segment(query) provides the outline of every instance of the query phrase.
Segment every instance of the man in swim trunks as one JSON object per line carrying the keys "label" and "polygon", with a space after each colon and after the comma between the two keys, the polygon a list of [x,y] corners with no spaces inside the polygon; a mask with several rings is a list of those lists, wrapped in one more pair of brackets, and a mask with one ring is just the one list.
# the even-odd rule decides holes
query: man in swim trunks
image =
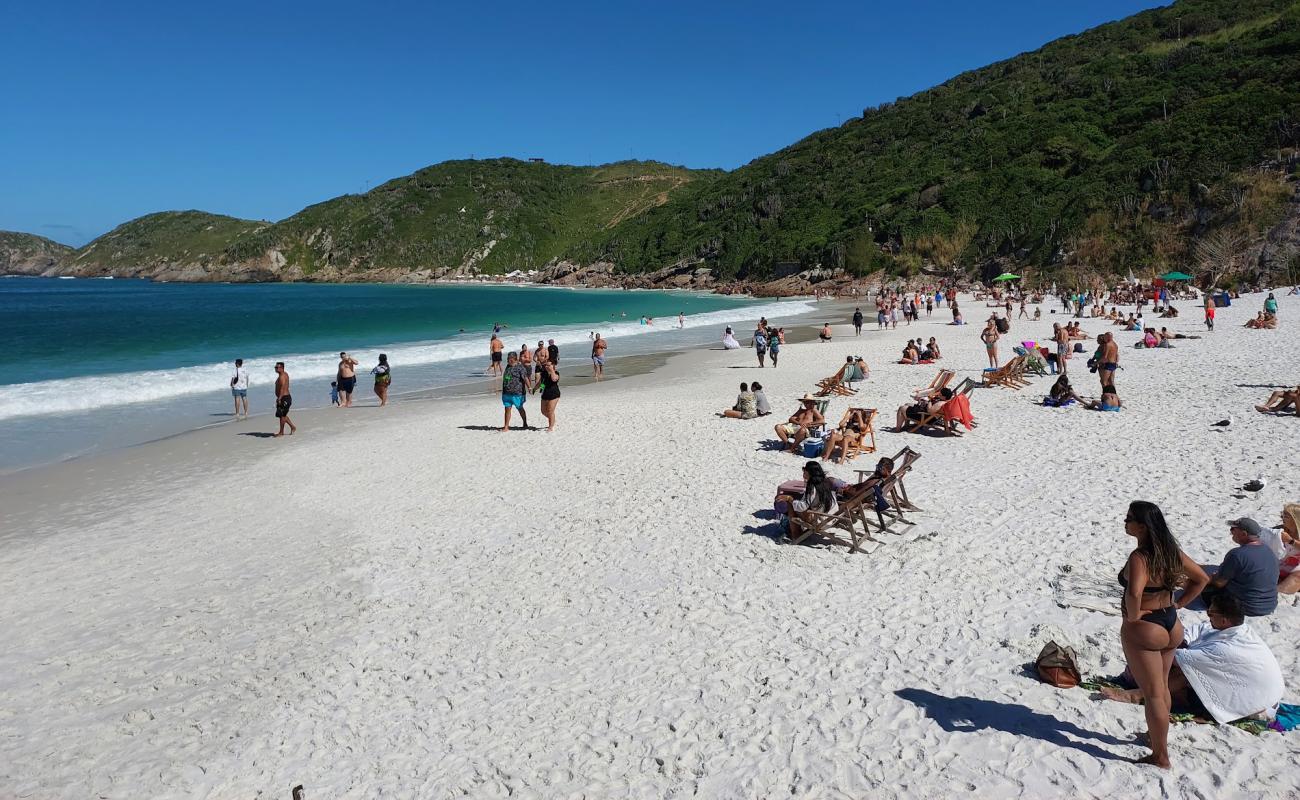
{"label": "man in swim trunks", "polygon": [[490,344],[490,359],[489,374],[494,375],[501,375],[504,344],[494,331],[491,337]]}
{"label": "man in swim trunks", "polygon": [[341,352],[337,376],[338,387],[342,407],[350,407],[352,396],[356,383],[355,369],[359,362],[352,358],[345,352]]}
{"label": "man in swim trunks", "polygon": [[1102,350],[1098,365],[1098,373],[1100,381],[1102,387],[1113,386],[1115,373],[1118,367],[1119,355],[1119,347],[1112,334],[1106,333],[1098,337],[1099,340],[1104,338],[1106,342],[1102,343]]}
{"label": "man in swim trunks", "polygon": [[501,432],[508,432],[513,408],[519,410],[524,429],[529,428],[524,407],[526,400],[527,394],[531,387],[531,378],[527,369],[519,361],[517,353],[510,352],[502,377],[502,401],[504,408],[504,423]]}
{"label": "man in swim trunks", "polygon": [[775,426],[775,431],[782,444],[792,452],[797,452],[800,444],[809,434],[811,427],[824,423],[824,416],[815,408],[816,398],[806,393],[800,400],[801,406],[785,423]]}
{"label": "man in swim trunks", "polygon": [[277,376],[274,389],[276,401],[275,406],[275,415],[279,422],[279,432],[274,436],[279,437],[284,435],[284,429],[287,423],[290,429],[290,435],[296,432],[296,427],[289,417],[289,413],[292,403],[292,398],[290,392],[290,378],[285,368],[284,362],[278,362],[274,365]]}
{"label": "man in swim trunks", "polygon": [[518,358],[519,362],[527,371],[530,379],[533,377],[535,370],[531,351],[530,351],[526,343],[521,346]]}
{"label": "man in swim trunks", "polygon": [[591,357],[593,365],[593,376],[597,382],[603,380],[603,369],[605,361],[605,352],[607,348],[607,343],[598,332],[593,343]]}

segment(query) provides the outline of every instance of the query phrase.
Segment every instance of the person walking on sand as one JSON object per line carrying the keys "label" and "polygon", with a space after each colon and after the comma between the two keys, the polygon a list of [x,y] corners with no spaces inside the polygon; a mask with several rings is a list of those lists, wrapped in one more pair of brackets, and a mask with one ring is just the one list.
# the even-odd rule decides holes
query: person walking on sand
{"label": "person walking on sand", "polygon": [[1022,294],[1019,304],[1019,314],[1017,319],[1030,317],[1027,311],[1026,300]]}
{"label": "person walking on sand", "polygon": [[779,332],[768,329],[768,342],[769,354],[773,368],[777,367],[781,345]]}
{"label": "person walking on sand", "polygon": [[518,355],[510,351],[502,377],[502,401],[504,409],[504,422],[500,432],[509,432],[512,413],[512,409],[518,408],[524,430],[529,429],[524,406],[526,402],[527,394],[531,386],[531,379],[527,370],[519,361]]}
{"label": "person walking on sand", "polygon": [[[1119,583],[1122,588],[1120,641],[1129,668],[1144,698],[1150,753],[1136,762],[1169,769],[1170,761],[1167,747],[1171,703],[1168,682],[1175,651],[1183,641],[1184,631],[1176,611],[1185,607],[1199,596],[1209,580],[1204,570],[1181,550],[1158,506],[1147,501],[1133,501],[1124,520],[1125,533],[1137,541],[1119,575]],[[1183,591],[1176,601],[1174,595],[1181,585]]]}
{"label": "person walking on sand", "polygon": [[[1115,373],[1118,368],[1119,356],[1119,348],[1112,333],[1103,333],[1098,338],[1101,349],[1101,354],[1097,365],[1100,382],[1102,387],[1113,386]],[[1106,341],[1101,342],[1102,338]]]}
{"label": "person walking on sand", "polygon": [[768,347],[768,338],[764,329],[760,327],[755,330],[753,337],[753,345],[756,352],[758,363],[760,368],[765,367],[765,359]]}
{"label": "person walking on sand", "polygon": [[1205,312],[1205,323],[1208,331],[1213,331],[1214,327],[1216,308],[1211,294],[1207,293],[1204,314]]}
{"label": "person walking on sand", "polygon": [[501,375],[504,344],[495,332],[491,335],[490,346],[490,356],[489,375]]}
{"label": "person walking on sand", "polygon": [[593,365],[593,376],[596,381],[603,381],[603,370],[605,362],[605,354],[607,347],[607,343],[598,332],[592,346],[591,358]]}
{"label": "person walking on sand", "polygon": [[998,362],[997,343],[999,336],[994,320],[990,319],[986,325],[980,336],[985,345],[990,368],[995,370],[998,366]]}
{"label": "person walking on sand", "polygon": [[541,410],[548,423],[546,430],[550,432],[555,430],[556,424],[556,408],[561,395],[559,386],[560,380],[556,364],[548,359],[540,364],[539,381],[541,388]]}
{"label": "person walking on sand", "polygon": [[289,413],[292,403],[292,398],[290,392],[290,378],[285,368],[284,362],[276,362],[275,369],[277,376],[274,387],[275,397],[275,415],[279,422],[279,430],[275,437],[285,436],[284,429],[287,424],[290,429],[290,435],[296,434],[296,427],[289,417]]}
{"label": "person walking on sand", "polygon": [[234,402],[234,417],[239,418],[248,418],[249,412],[247,394],[249,383],[248,371],[243,367],[243,359],[236,359],[234,363],[234,372],[230,380],[231,390]]}
{"label": "person walking on sand", "polygon": [[855,311],[852,317],[852,321],[855,331],[855,336],[860,336],[864,318],[860,307],[855,309]]}
{"label": "person walking on sand", "polygon": [[359,363],[345,352],[341,352],[337,376],[338,384],[343,407],[350,407],[352,403],[352,395],[355,389],[356,380],[355,369]]}
{"label": "person walking on sand", "polygon": [[374,392],[380,402],[380,407],[386,406],[388,390],[391,383],[391,371],[386,354],[380,354],[378,358],[378,364],[371,370],[374,377]]}

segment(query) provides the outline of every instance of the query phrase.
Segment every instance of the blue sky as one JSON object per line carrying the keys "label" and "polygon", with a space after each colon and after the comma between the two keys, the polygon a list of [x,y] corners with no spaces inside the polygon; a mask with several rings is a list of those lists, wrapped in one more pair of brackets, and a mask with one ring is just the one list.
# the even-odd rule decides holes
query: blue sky
{"label": "blue sky", "polygon": [[351,2],[43,2],[8,3],[0,33],[0,77],[6,111],[0,126],[0,229],[27,231],[77,245],[145,212],[192,208],[256,219],[282,219],[305,206],[449,159],[506,155],[582,164],[648,157],[695,167],[733,168],[883,101],[914,93],[962,72],[1161,3],[1130,0],[876,3],[696,2],[487,3]]}

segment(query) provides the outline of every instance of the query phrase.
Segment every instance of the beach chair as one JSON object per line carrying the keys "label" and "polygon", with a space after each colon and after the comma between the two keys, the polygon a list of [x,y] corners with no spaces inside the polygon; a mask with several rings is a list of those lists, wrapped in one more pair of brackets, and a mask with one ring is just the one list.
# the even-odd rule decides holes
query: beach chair
{"label": "beach chair", "polygon": [[1047,366],[1042,356],[1038,351],[1036,346],[1031,343],[1025,343],[1020,346],[1013,347],[1013,352],[1026,358],[1025,365],[1025,372],[1031,374],[1042,376],[1048,375],[1048,371]]}
{"label": "beach chair", "polygon": [[874,486],[850,487],[847,494],[837,501],[837,509],[833,514],[809,510],[801,515],[799,535],[791,538],[791,543],[797,545],[814,535],[848,547],[851,553],[858,553],[864,540],[877,541],[870,536],[870,528],[863,506],[874,498]]}
{"label": "beach chair", "polygon": [[865,486],[873,491],[870,499],[874,500],[874,490],[878,483],[889,504],[889,509],[877,510],[872,503],[867,503],[864,511],[863,520],[869,531],[874,526],[876,530],[882,533],[899,534],[898,526],[911,526],[915,523],[905,518],[904,513],[909,511],[918,512],[922,510],[911,502],[907,495],[904,480],[921,454],[906,448],[894,457],[895,467],[889,478],[882,480],[873,477],[873,470],[856,470],[859,480],[858,486]]}
{"label": "beach chair", "polygon": [[916,400],[928,399],[936,395],[944,388],[946,388],[951,381],[955,376],[955,372],[947,369],[941,369],[929,385],[923,388],[915,390],[912,395]]}
{"label": "beach chair", "polygon": [[988,387],[997,386],[1003,386],[1017,390],[1022,387],[1016,377],[1022,374],[1025,360],[1025,356],[1017,356],[1010,361],[998,368],[985,368],[983,372],[984,385]]}
{"label": "beach chair", "polygon": [[856,394],[856,390],[846,384],[843,379],[844,369],[830,377],[817,381],[818,390],[812,394],[817,397],[842,396],[851,396]]}
{"label": "beach chair", "polygon": [[877,415],[877,410],[872,408],[849,407],[846,411],[836,430],[843,434],[847,432],[847,427],[850,420],[855,414],[866,416],[865,426],[855,435],[851,434],[845,437],[841,449],[841,457],[838,463],[854,459],[861,453],[874,453],[876,449],[874,422]]}

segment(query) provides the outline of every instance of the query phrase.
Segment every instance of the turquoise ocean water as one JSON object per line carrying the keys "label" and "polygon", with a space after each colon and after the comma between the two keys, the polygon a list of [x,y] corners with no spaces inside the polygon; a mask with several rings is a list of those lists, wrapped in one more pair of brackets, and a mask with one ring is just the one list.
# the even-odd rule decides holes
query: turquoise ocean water
{"label": "turquoise ocean water", "polygon": [[[366,284],[163,284],[141,280],[0,279],[0,440],[11,443],[0,456],[0,470],[28,466],[148,440],[220,421],[229,410],[228,380],[232,359],[242,357],[250,371],[254,414],[267,409],[275,360],[285,360],[294,381],[295,406],[324,406],[341,349],[356,355],[367,372],[380,352],[387,352],[394,371],[394,393],[482,380],[491,330],[499,323],[508,350],[554,337],[561,349],[561,366],[588,361],[590,333],[597,330],[611,341],[610,356],[682,349],[717,341],[723,326],[804,313],[810,306],[800,301],[773,302],[693,293],[470,285],[406,286]],[[686,314],[686,328],[677,329],[677,313]],[[654,325],[640,324],[642,316],[654,318]]]}

